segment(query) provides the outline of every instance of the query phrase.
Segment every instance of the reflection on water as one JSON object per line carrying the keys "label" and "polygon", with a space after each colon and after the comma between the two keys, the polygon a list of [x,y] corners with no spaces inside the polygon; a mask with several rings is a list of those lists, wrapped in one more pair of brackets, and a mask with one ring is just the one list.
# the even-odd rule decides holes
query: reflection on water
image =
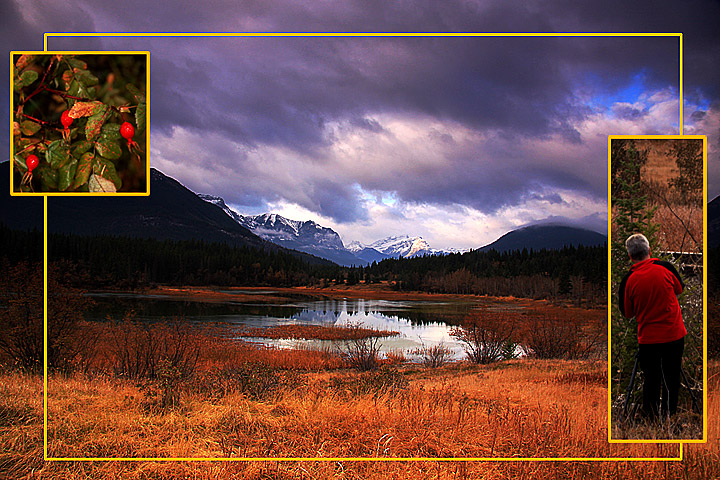
{"label": "reflection on water", "polygon": [[[170,296],[102,293],[91,294],[96,304],[86,317],[92,320],[103,320],[109,316],[114,319],[121,319],[126,312],[133,311],[137,320],[149,322],[172,318],[179,318],[197,325],[221,323],[235,328],[289,325],[293,324],[339,326],[359,325],[366,328],[396,331],[401,335],[381,338],[382,352],[401,351],[410,359],[417,358],[410,352],[422,347],[443,344],[452,350],[454,359],[463,358],[462,346],[449,334],[453,324],[457,325],[475,304],[470,302],[402,301],[359,299],[343,299],[305,300],[293,298],[282,304],[246,303],[230,301],[222,302],[208,302],[179,299]],[[334,345],[328,341],[253,339],[260,343],[286,348],[295,347],[325,348]]]}

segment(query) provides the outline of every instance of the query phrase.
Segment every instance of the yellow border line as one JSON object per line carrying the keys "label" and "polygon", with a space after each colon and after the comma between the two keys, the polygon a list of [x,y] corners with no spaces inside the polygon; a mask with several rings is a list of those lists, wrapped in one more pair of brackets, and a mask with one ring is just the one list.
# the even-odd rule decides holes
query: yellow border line
{"label": "yellow border line", "polygon": [[683,38],[681,34],[679,37],[679,100],[680,98],[679,107],[679,134],[683,136],[684,130],[684,103],[683,90],[684,86],[683,49]]}
{"label": "yellow border line", "polygon": [[352,462],[546,462],[551,463],[584,462],[606,463],[615,462],[680,462],[684,461],[683,446],[681,443],[678,457],[548,457],[544,458],[538,457],[409,457],[284,457],[240,457],[236,458],[196,457],[166,457],[162,458],[150,457],[125,457],[121,458],[109,457],[49,457],[44,459],[48,461],[83,462],[100,461],[129,462],[147,462],[151,461],[172,462],[250,462],[258,461],[295,462],[317,461],[326,462],[339,462],[343,461]]}
{"label": "yellow border line", "polygon": [[52,37],[186,37],[678,37],[682,38],[683,33],[677,32],[640,33],[636,32],[620,32],[616,33],[602,32],[499,32],[495,33],[481,32],[45,32],[44,37],[44,49],[47,50],[48,39]]}
{"label": "yellow border line", "polygon": [[43,195],[44,212],[43,227],[43,280],[44,284],[43,289],[43,316],[44,320],[43,333],[43,350],[44,354],[43,371],[43,379],[44,389],[43,394],[44,416],[44,455],[46,460],[48,457],[48,366],[48,274],[48,235],[47,222],[48,218],[47,211],[47,196]]}
{"label": "yellow border line", "polygon": [[[651,444],[670,443],[691,444],[704,443],[708,441],[707,435],[708,429],[708,383],[707,350],[707,238],[707,135],[684,135],[609,135],[608,140],[608,187],[609,201],[611,197],[611,148],[612,140],[628,139],[649,140],[674,140],[689,139],[702,140],[703,144],[703,289],[703,353],[702,357],[703,371],[703,435],[701,439],[659,440],[625,439],[613,439],[611,425],[612,385],[610,373],[608,377],[608,442],[615,444],[627,444],[634,443]],[[612,347],[611,336],[612,321],[611,256],[611,249],[609,244],[608,249],[608,302],[607,306],[608,312],[608,366],[612,365],[611,351]],[[612,222],[612,202],[608,201],[608,242],[611,242]]]}
{"label": "yellow border line", "polygon": [[[679,127],[681,136],[683,131],[683,33],[639,33],[635,32],[615,33],[581,33],[577,32],[557,33],[517,33],[505,32],[493,33],[477,32],[471,33],[449,32],[378,32],[374,33],[362,32],[343,32],[339,33],[321,32],[283,32],[275,33],[253,32],[112,32],[47,32],[43,34],[44,50],[48,52],[48,39],[52,37],[678,37],[680,69],[679,76]],[[45,408],[44,425],[44,449],[46,461],[236,461],[381,461],[385,462],[406,461],[443,461],[468,462],[473,461],[496,462],[636,462],[683,461],[684,456],[683,441],[674,440],[666,441],[653,441],[609,442],[614,443],[677,443],[679,447],[678,457],[469,457],[399,457],[395,458],[377,457],[249,457],[227,458],[205,457],[139,457],[135,458],[129,457],[116,458],[112,457],[48,457],[47,398],[47,350],[45,350],[44,373],[45,390],[44,395]],[[47,300],[47,194],[44,194],[45,208],[44,214],[45,230],[45,297]],[[45,341],[47,349],[47,308],[45,308]],[[608,252],[608,278],[610,278],[610,256]],[[150,95],[148,67],[148,86],[146,96]],[[707,398],[707,391],[705,387],[704,408]],[[608,349],[608,365],[610,365],[610,349]],[[608,165],[608,183],[610,178],[610,170]],[[149,131],[149,116],[146,131]],[[608,420],[611,411],[608,407]],[[705,377],[708,370],[705,365]],[[704,435],[707,429],[705,424]]]}

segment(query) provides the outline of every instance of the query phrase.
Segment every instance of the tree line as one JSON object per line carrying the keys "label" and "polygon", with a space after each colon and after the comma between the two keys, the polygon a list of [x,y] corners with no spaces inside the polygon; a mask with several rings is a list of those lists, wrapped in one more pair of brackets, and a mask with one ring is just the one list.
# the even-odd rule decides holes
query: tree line
{"label": "tree line", "polygon": [[407,259],[387,259],[360,270],[365,279],[370,282],[380,279],[390,281],[398,290],[419,290],[431,293],[510,295],[520,297],[553,299],[561,297],[571,298],[578,303],[584,301],[604,303],[607,274],[607,251],[605,246],[567,246],[558,250],[538,250],[526,249],[504,252],[492,250],[429,256]]}
{"label": "tree line", "polygon": [[[74,266],[76,285],[85,288],[105,288],[138,289],[158,284],[181,285],[256,286],[287,287],[387,282],[396,290],[434,293],[471,294],[553,299],[566,298],[577,302],[604,303],[607,268],[606,247],[568,247],[558,250],[477,251],[406,259],[387,259],[367,266],[342,267],[323,260],[300,256],[281,250],[241,247],[195,240],[176,241],[107,236],[82,236],[51,233],[48,238],[48,255],[51,262],[63,261]],[[12,263],[16,260],[42,261],[42,233],[17,231],[0,226],[0,235],[5,257]]]}

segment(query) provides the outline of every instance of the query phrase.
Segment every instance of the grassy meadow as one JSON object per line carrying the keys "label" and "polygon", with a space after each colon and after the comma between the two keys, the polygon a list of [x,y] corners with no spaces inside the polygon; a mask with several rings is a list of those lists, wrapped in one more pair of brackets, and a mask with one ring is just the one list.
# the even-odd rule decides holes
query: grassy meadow
{"label": "grassy meadow", "polygon": [[[605,360],[558,360],[516,359],[481,365],[466,362],[446,363],[437,369],[406,363],[399,353],[382,360],[380,368],[364,372],[348,367],[347,359],[331,351],[261,349],[200,334],[182,337],[186,355],[194,359],[190,376],[179,367],[159,364],[152,380],[119,369],[123,352],[117,345],[130,345],[135,333],[127,323],[119,333],[105,328],[100,350],[113,350],[117,356],[99,355],[84,372],[51,375],[48,379],[48,456],[53,457],[276,458],[262,461],[43,461],[43,376],[7,371],[0,376],[0,478],[36,478],[61,479],[110,478],[138,479],[159,478],[529,478],[716,478],[720,477],[719,364],[710,364],[709,444],[685,446],[683,462],[501,461],[391,461],[398,458],[561,457],[677,457],[678,445],[608,444],[607,439],[607,372]],[[331,459],[319,461],[277,460],[281,458],[319,458]],[[359,457],[389,459],[377,462],[342,459]]]}

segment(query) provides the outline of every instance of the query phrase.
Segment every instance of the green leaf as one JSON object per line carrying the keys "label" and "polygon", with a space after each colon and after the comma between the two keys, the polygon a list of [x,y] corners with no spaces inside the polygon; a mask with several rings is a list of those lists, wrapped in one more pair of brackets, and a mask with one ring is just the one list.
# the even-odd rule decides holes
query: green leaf
{"label": "green leaf", "polygon": [[117,190],[115,185],[113,182],[106,179],[101,176],[92,174],[90,177],[88,183],[89,191],[94,193],[111,192],[116,192]]}
{"label": "green leaf", "polygon": [[40,176],[43,187],[45,191],[57,189],[58,185],[58,172],[46,165],[41,164],[36,170]]}
{"label": "green leaf", "polygon": [[118,140],[122,137],[120,133],[120,125],[116,123],[105,123],[102,128],[102,137],[109,140]]}
{"label": "green leaf", "polygon": [[102,103],[102,109],[97,113],[89,117],[87,121],[86,128],[86,136],[88,140],[92,140],[99,135],[109,107]]}
{"label": "green leaf", "polygon": [[89,151],[92,146],[92,142],[85,140],[81,140],[81,141],[74,143],[73,156],[78,157]]}
{"label": "green leaf", "polygon": [[23,121],[21,124],[21,130],[24,135],[28,136],[32,136],[40,130],[41,126],[40,124],[30,121]]}
{"label": "green leaf", "polygon": [[132,84],[129,83],[125,86],[128,91],[133,97],[137,102],[145,102],[146,99],[144,94],[136,87]]}
{"label": "green leaf", "polygon": [[144,100],[138,104],[135,114],[136,124],[137,128],[136,129],[137,133],[141,133],[144,130],[146,122],[146,104]]}
{"label": "green leaf", "polygon": [[26,70],[21,74],[21,78],[23,85],[24,86],[28,86],[35,82],[36,81],[38,77],[38,73],[36,71],[32,70]]}
{"label": "green leaf", "polygon": [[89,87],[99,84],[99,79],[92,74],[86,70],[82,70],[75,68],[73,70],[81,84],[86,85],[84,86]]}
{"label": "green leaf", "polygon": [[114,165],[111,161],[101,157],[97,157],[93,167],[93,171],[95,175],[99,175],[113,182],[117,189],[120,189],[122,185],[122,181],[118,175],[116,169]]}
{"label": "green leaf", "polygon": [[68,95],[77,97],[78,95],[79,97],[80,89],[80,85],[78,81],[73,79],[68,83],[66,83],[66,88]]}
{"label": "green leaf", "polygon": [[67,148],[63,140],[57,140],[48,145],[48,150],[46,154],[47,159],[53,169],[58,169],[65,165],[71,158]]}
{"label": "green leaf", "polygon": [[94,160],[94,154],[90,152],[87,153],[83,154],[78,163],[77,168],[72,186],[74,190],[87,183],[91,174]]}
{"label": "green leaf", "polygon": [[76,58],[70,57],[66,57],[67,62],[73,67],[78,69],[85,70],[87,69],[87,64],[84,62]]}
{"label": "green leaf", "polygon": [[18,168],[23,172],[27,171],[27,168],[25,158],[24,158],[19,155],[14,155],[14,160],[17,166],[21,168]]}
{"label": "green leaf", "polygon": [[60,168],[58,172],[58,189],[62,191],[66,191],[73,183],[77,168],[79,162],[73,158],[70,162]]}
{"label": "green leaf", "polygon": [[116,141],[104,138],[99,139],[95,145],[98,153],[103,157],[113,160],[120,158],[122,153],[121,149],[119,145]]}

